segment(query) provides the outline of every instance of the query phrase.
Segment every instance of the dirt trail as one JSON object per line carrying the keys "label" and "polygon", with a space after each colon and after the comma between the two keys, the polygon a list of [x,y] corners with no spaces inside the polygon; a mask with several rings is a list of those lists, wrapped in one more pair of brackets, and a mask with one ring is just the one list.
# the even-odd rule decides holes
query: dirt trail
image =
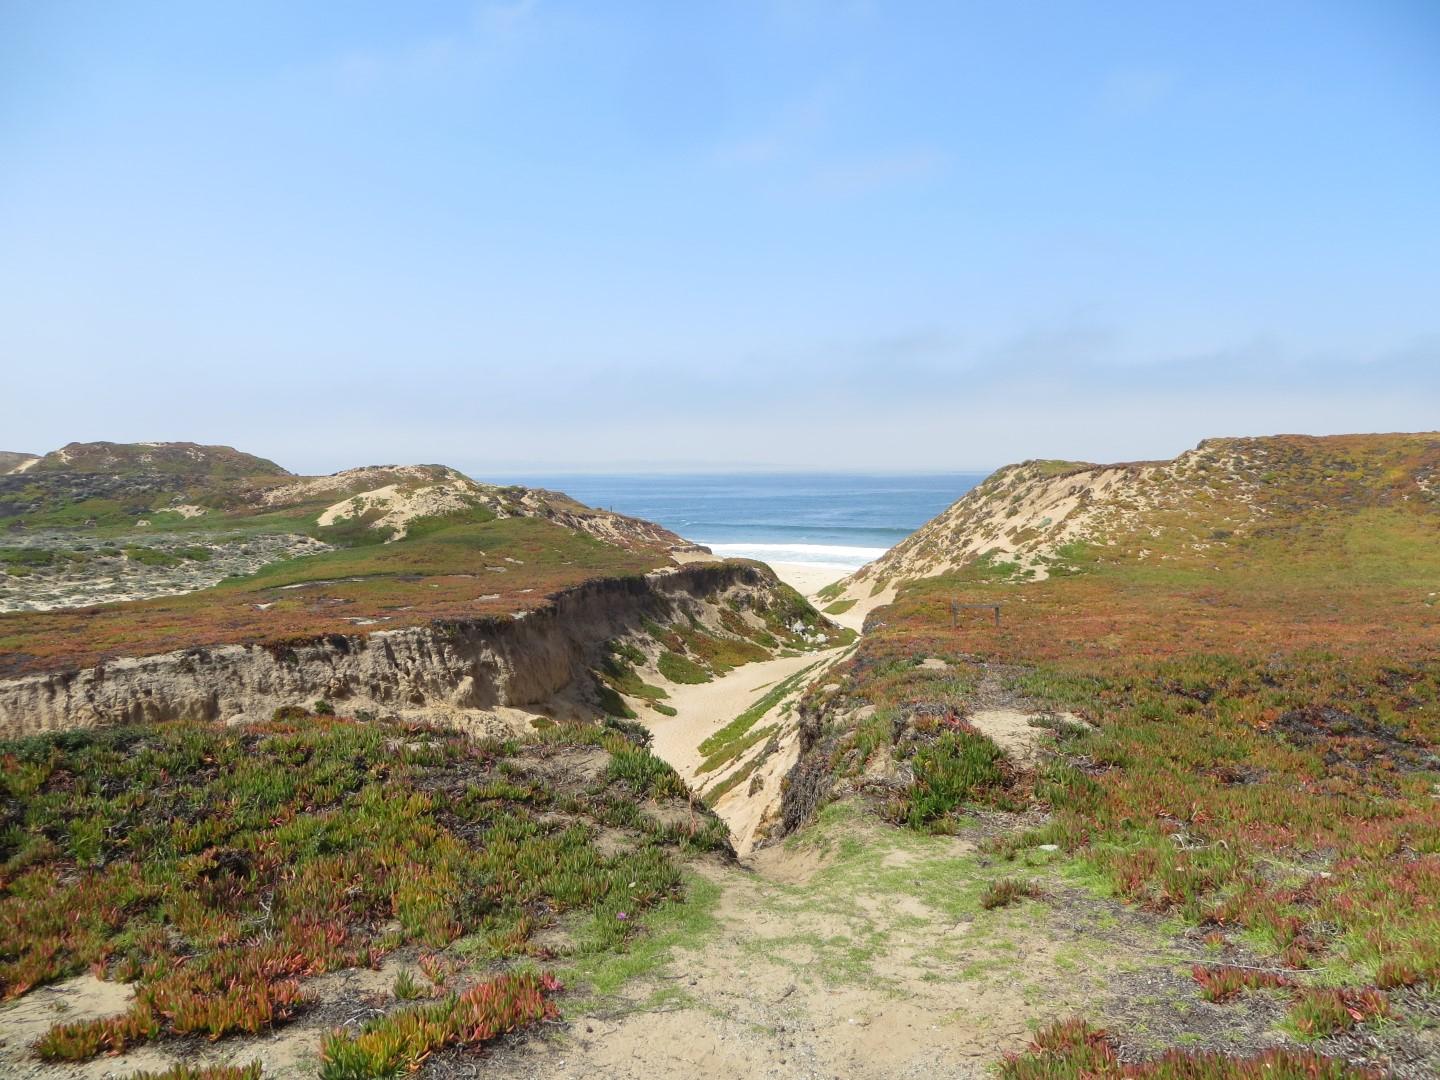
{"label": "dirt trail", "polygon": [[606,1078],[650,1080],[657,1076],[831,1078],[984,1078],[1004,1053],[1024,1046],[1034,1021],[1087,1008],[1092,1014],[1123,967],[1120,940],[1135,948],[1160,939],[1156,921],[1066,887],[1042,854],[1031,873],[1054,882],[1048,901],[984,912],[977,901],[983,885],[1016,866],[992,867],[966,841],[903,833],[851,818],[820,826],[800,840],[758,852],[748,870],[701,866],[701,882],[712,887],[711,929],[671,945],[669,964],[544,1033],[511,1043],[487,1063],[487,1075],[511,1078]]}

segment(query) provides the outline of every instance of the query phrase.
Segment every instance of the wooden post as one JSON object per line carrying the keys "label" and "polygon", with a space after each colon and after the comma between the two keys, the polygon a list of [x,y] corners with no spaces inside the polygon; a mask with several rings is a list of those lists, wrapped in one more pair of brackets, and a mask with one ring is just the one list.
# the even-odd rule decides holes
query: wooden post
{"label": "wooden post", "polygon": [[952,629],[958,629],[958,612],[960,608],[983,609],[992,609],[994,624],[997,628],[1001,625],[1001,603],[961,603],[953,599],[949,602],[952,621]]}

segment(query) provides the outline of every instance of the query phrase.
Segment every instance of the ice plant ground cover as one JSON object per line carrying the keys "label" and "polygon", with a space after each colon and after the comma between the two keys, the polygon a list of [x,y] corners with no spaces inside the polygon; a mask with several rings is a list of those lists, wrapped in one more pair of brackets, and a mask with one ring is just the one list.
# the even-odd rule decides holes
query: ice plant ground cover
{"label": "ice plant ground cover", "polygon": [[[1424,1025],[1412,1002],[1440,985],[1440,636],[1440,518],[1412,437],[1356,437],[1269,456],[1258,523],[1240,535],[1216,528],[1216,541],[1196,544],[1195,532],[1225,499],[1171,490],[1164,514],[1141,511],[1114,543],[1072,542],[1052,554],[1046,580],[1036,580],[1000,556],[981,557],[941,575],[907,582],[892,605],[879,611],[837,685],[816,687],[804,705],[834,774],[860,791],[887,756],[904,766],[873,805],[891,821],[937,831],[962,831],[977,811],[1030,809],[1033,819],[988,839],[1002,858],[1051,844],[1089,866],[1114,894],[1147,910],[1171,914],[1209,932],[1217,963],[1196,973],[1211,1000],[1238,1000],[1258,990],[1283,994],[1296,1038],[1317,1038],[1389,1017]],[[987,768],[967,718],[998,698],[1033,715],[1047,746],[1035,769]],[[1240,948],[1267,958],[1270,981],[1225,968],[1226,951]],[[1001,626],[986,617],[952,619],[953,602],[1004,604]],[[1079,1039],[1044,1052],[1079,1061],[1094,1040]],[[1186,1072],[1173,1065],[1148,1075],[1250,1075],[1245,1072]],[[1083,1063],[1073,1070],[1012,1075],[1085,1075]]]}
{"label": "ice plant ground cover", "polygon": [[674,774],[626,733],[602,726],[553,726],[531,745],[482,743],[449,730],[385,721],[359,721],[292,709],[283,720],[243,727],[175,724],[70,732],[0,745],[4,821],[0,839],[0,994],[7,1000],[84,971],[136,985],[132,1007],[118,1016],[54,1025],[34,1047],[43,1060],[81,1061],[145,1042],[198,1034],[213,1040],[274,1029],[316,1006],[305,981],[328,971],[379,965],[398,949],[415,951],[441,1002],[396,1008],[357,1035],[338,1034],[324,1045],[325,1076],[377,1076],[412,1067],[440,1045],[476,1044],[552,1013],[553,978],[507,968],[624,948],[640,913],[683,897],[677,851],[726,850],[725,828],[700,809],[668,817],[644,812],[684,791]]}

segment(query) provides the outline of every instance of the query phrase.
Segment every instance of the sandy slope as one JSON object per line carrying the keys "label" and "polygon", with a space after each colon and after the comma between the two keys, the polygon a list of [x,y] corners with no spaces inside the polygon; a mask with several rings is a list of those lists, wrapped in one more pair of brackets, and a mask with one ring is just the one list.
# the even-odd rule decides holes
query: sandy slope
{"label": "sandy slope", "polygon": [[[675,717],[665,717],[643,707],[637,710],[654,735],[653,751],[675,768],[697,793],[727,775],[728,770],[710,773],[697,772],[704,759],[698,748],[702,741],[740,715],[778,683],[814,665],[814,676],[847,650],[837,649],[753,663],[736,669],[708,683],[670,686],[666,703],[678,711]],[[769,755],[754,775],[755,794],[750,794],[751,782],[740,785],[714,805],[716,811],[729,826],[737,851],[745,855],[755,846],[757,831],[778,805],[782,780],[797,758],[793,725],[783,725],[779,752]],[[755,724],[756,728],[775,722],[784,706],[781,702]],[[764,753],[764,745],[756,746],[736,761],[734,768],[741,768],[749,760]]]}
{"label": "sandy slope", "polygon": [[700,742],[744,711],[775,684],[818,661],[834,658],[842,649],[747,664],[707,683],[688,685],[668,684],[669,698],[664,702],[677,710],[675,718],[648,713],[643,719],[654,735],[653,750],[690,781],[702,758],[697,748]]}
{"label": "sandy slope", "polygon": [[821,564],[773,563],[769,564],[781,580],[795,588],[823,611],[836,601],[821,599],[816,595],[820,589],[843,579],[846,583],[846,590],[839,595],[838,600],[855,600],[848,609],[840,613],[826,612],[827,617],[839,625],[861,632],[866,616],[877,607],[890,602],[894,598],[895,589],[890,587],[872,596],[873,589],[868,582],[858,584],[846,575],[853,573],[847,567]]}
{"label": "sandy slope", "polygon": [[[795,695],[777,703],[752,726],[752,731],[773,724],[781,729],[773,739],[753,746],[729,767],[705,774],[698,770],[704,759],[698,745],[747,710],[777,684],[809,668],[804,684],[814,682],[828,667],[848,652],[846,647],[826,651],[748,664],[708,683],[669,686],[666,704],[677,710],[675,717],[665,717],[637,702],[631,703],[654,735],[653,750],[676,769],[695,792],[705,795],[733,772],[758,762],[748,777],[711,804],[729,827],[737,850],[743,857],[751,852],[778,811],[784,779],[799,757],[795,716],[787,711]],[[823,607],[813,594],[844,575],[845,567],[778,562],[770,566],[781,579]],[[860,597],[846,612],[828,616],[839,624],[860,631],[866,614],[890,595]]]}

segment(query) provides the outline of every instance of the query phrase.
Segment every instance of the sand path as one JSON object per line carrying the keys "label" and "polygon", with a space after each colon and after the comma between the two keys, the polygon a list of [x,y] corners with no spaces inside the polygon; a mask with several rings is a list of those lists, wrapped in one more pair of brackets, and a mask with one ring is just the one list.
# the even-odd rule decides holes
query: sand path
{"label": "sand path", "polygon": [[747,870],[700,863],[695,889],[711,912],[708,928],[690,928],[668,942],[669,963],[628,984],[619,996],[593,1001],[557,1025],[515,1040],[492,1056],[486,1075],[514,1080],[603,1077],[620,1080],[684,1077],[723,1080],[757,1077],[860,1080],[985,1078],[1004,1053],[1024,1047],[1034,1022],[1084,1008],[1098,1013],[1121,964],[1117,942],[1163,947],[1154,919],[1069,890],[1047,864],[1026,868],[1051,890],[1047,901],[985,912],[976,899],[987,881],[1014,868],[989,866],[966,840],[919,836],[852,817],[815,828],[785,844],[757,852]]}
{"label": "sand path", "polygon": [[697,777],[696,770],[703,760],[698,748],[702,741],[740,715],[776,684],[818,662],[825,664],[837,657],[844,649],[832,650],[747,664],[707,683],[688,685],[669,685],[666,703],[678,711],[674,718],[647,712],[642,718],[654,737],[653,750],[679,772],[693,786],[707,778]]}
{"label": "sand path", "polygon": [[[755,847],[778,812],[785,777],[799,756],[793,705],[799,693],[849,650],[847,646],[819,652],[747,664],[705,684],[667,686],[666,704],[677,711],[671,718],[635,703],[642,720],[654,735],[653,750],[679,772],[692,789],[706,799],[729,827],[737,852],[744,858]],[[757,743],[726,767],[709,772],[700,771],[705,759],[699,748],[702,742],[745,712],[780,683],[809,669],[803,681],[755,722],[751,730],[774,725],[780,730],[773,743]],[[815,593],[845,576],[847,567],[827,564],[772,563],[776,575],[823,609],[825,603]],[[866,614],[887,597],[857,599],[846,611],[827,614],[835,623],[860,631]],[[749,768],[743,782],[715,794],[730,774]]]}

